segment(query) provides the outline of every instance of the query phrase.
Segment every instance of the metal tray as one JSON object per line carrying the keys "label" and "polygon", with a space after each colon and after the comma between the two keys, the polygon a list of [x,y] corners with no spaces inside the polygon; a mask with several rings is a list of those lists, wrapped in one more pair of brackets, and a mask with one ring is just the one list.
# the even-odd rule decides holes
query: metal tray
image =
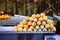
{"label": "metal tray", "polygon": [[0,20],[0,26],[3,25],[11,25],[9,26],[13,25],[16,25],[20,22],[26,17],[24,16],[11,16],[11,18],[9,19],[4,20]]}
{"label": "metal tray", "polygon": [[18,32],[20,31],[16,32],[14,31],[13,26],[0,26],[0,34],[17,34],[24,33],[22,34],[28,33],[28,34],[33,33],[37,34],[35,33],[39,34],[50,33],[51,34],[56,32],[41,32],[43,31],[39,32],[40,31],[34,32],[36,31],[28,32]]}

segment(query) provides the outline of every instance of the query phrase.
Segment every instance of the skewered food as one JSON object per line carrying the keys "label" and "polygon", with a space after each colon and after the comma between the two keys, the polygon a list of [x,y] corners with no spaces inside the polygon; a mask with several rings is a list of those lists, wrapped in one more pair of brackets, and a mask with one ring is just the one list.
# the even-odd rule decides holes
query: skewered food
{"label": "skewered food", "polygon": [[20,25],[15,26],[14,29],[16,31],[26,31],[24,32],[29,31],[29,32],[36,31],[41,31],[45,32],[48,31],[48,32],[52,31],[56,31],[56,29],[53,24],[52,20],[48,19],[46,15],[43,13],[39,14],[35,14],[30,17],[26,17],[23,21],[18,24]]}

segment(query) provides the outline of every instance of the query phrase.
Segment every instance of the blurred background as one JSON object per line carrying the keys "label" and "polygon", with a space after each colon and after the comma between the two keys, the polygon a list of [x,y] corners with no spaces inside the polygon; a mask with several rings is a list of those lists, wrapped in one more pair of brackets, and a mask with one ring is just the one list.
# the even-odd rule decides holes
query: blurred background
{"label": "blurred background", "polygon": [[48,14],[53,15],[60,15],[60,7],[59,9],[60,5],[60,1],[58,0],[0,0],[0,10],[5,12],[6,13],[10,14],[11,15],[17,14],[21,15],[30,16],[33,14],[44,12],[48,15]]}

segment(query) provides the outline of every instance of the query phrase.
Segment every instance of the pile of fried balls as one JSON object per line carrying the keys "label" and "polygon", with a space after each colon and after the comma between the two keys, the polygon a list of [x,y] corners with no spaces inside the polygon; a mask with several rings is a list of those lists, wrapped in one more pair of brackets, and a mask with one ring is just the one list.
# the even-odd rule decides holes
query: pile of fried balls
{"label": "pile of fried balls", "polygon": [[10,19],[10,15],[6,14],[2,15],[0,15],[0,20]]}
{"label": "pile of fried balls", "polygon": [[34,32],[32,31],[38,32],[36,31],[42,32],[40,31],[45,32],[55,32],[56,31],[56,27],[54,27],[53,22],[52,20],[48,19],[48,17],[44,14],[46,13],[42,13],[38,14],[33,14],[31,17],[27,16],[26,16],[24,20],[18,24],[19,25],[14,26],[14,31],[17,32],[15,31],[26,32]]}

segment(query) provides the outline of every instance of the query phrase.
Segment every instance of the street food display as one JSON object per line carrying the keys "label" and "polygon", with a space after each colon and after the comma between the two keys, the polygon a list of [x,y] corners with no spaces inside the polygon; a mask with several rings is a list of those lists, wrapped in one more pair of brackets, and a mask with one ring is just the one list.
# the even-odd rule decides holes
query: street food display
{"label": "street food display", "polygon": [[48,18],[45,14],[46,13],[41,13],[39,14],[33,14],[30,18],[29,16],[25,17],[25,19],[18,24],[19,25],[14,26],[14,31],[19,31],[23,32],[21,31],[26,32],[27,31],[28,32],[37,31],[48,32],[46,31],[51,32],[55,32],[56,30],[56,29],[53,24],[53,21],[49,19]]}
{"label": "street food display", "polygon": [[2,15],[0,15],[0,20],[3,20],[11,18],[10,17],[10,15],[6,14]]}

